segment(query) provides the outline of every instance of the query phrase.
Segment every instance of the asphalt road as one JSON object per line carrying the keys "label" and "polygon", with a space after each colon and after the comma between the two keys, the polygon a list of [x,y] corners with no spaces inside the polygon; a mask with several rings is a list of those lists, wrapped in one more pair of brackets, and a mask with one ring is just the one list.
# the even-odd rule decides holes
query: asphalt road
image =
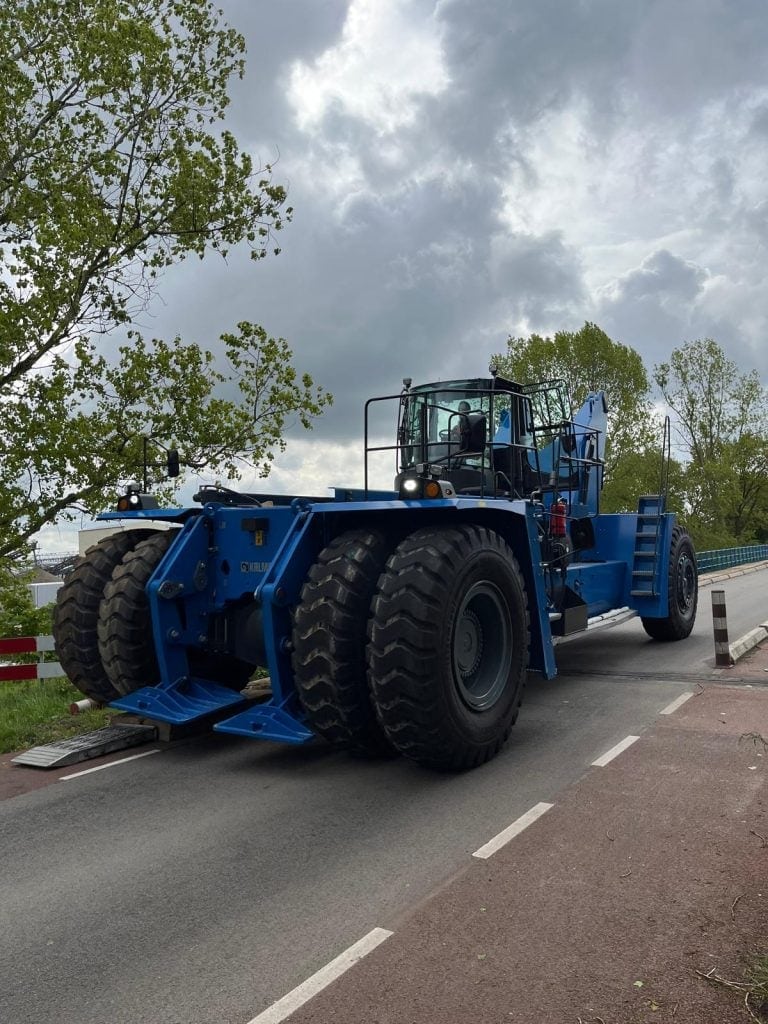
{"label": "asphalt road", "polygon": [[[560,677],[550,682],[531,679],[512,741],[491,764],[462,776],[436,775],[402,761],[371,763],[355,761],[321,747],[287,748],[219,735],[163,749],[161,753],[54,784],[0,804],[0,1020],[5,1024],[210,1024],[243,1024],[376,926],[391,928],[462,868],[470,854],[538,801],[552,801],[560,789],[582,776],[591,762],[628,734],[641,734],[668,703],[692,686],[692,679],[715,677],[709,591],[703,588],[697,630],[685,643],[666,645],[649,642],[637,620],[559,647]],[[768,617],[768,569],[725,583],[732,640]]]}

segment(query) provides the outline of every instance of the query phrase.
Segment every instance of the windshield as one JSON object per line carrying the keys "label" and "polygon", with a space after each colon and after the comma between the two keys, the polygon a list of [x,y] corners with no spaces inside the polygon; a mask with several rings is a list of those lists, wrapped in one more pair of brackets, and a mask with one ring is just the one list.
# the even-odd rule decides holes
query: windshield
{"label": "windshield", "polygon": [[473,451],[481,455],[489,442],[508,444],[527,432],[518,421],[520,414],[520,397],[502,388],[491,388],[488,380],[464,380],[442,385],[438,383],[418,386],[402,398],[399,438],[401,449],[401,468],[420,463],[437,463],[460,452]]}
{"label": "windshield", "polygon": [[457,382],[456,386],[441,390],[439,385],[428,385],[415,389],[403,399],[401,427],[401,444],[406,448],[403,453],[404,463],[408,464],[433,461],[447,454],[447,446],[453,441],[454,451],[457,447],[468,413],[486,411],[488,405],[487,396],[478,395],[475,391],[461,387],[462,382]]}

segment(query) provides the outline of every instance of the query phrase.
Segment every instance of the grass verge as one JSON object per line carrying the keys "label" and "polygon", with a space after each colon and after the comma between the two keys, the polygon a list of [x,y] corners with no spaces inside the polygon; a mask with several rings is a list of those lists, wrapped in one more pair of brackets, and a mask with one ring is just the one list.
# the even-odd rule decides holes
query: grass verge
{"label": "grass verge", "polygon": [[768,1024],[768,955],[763,955],[756,958],[746,972],[747,982],[752,986],[747,998],[747,1003],[754,1018],[764,1024]]}
{"label": "grass verge", "polygon": [[736,993],[743,1002],[746,1017],[756,1024],[768,1024],[768,954],[755,954],[748,960],[743,981],[736,981],[717,976],[714,968],[707,973],[695,972],[712,984],[727,988]]}
{"label": "grass verge", "polygon": [[55,679],[33,680],[0,683],[0,753],[14,752],[93,730],[109,723],[115,712],[109,709],[90,710],[74,716],[69,713],[70,704],[84,697],[65,677]]}

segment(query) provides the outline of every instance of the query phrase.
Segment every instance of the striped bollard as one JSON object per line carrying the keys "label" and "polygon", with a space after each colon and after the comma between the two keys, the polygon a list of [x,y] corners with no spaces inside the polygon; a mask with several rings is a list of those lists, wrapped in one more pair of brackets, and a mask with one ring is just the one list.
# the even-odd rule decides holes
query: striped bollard
{"label": "striped bollard", "polygon": [[732,663],[728,635],[726,613],[725,594],[724,590],[713,590],[711,594],[713,619],[715,651],[715,665],[719,667],[730,667]]}

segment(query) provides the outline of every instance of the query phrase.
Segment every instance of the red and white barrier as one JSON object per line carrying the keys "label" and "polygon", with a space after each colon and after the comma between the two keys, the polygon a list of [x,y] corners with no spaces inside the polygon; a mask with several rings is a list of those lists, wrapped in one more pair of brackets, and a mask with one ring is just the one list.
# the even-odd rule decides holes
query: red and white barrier
{"label": "red and white barrier", "polygon": [[[65,674],[59,662],[39,662],[30,664],[0,665],[0,681],[15,681],[29,679],[55,678]],[[55,650],[53,636],[40,636],[38,637],[4,638],[0,639],[0,657],[17,654],[28,653],[43,653]]]}

